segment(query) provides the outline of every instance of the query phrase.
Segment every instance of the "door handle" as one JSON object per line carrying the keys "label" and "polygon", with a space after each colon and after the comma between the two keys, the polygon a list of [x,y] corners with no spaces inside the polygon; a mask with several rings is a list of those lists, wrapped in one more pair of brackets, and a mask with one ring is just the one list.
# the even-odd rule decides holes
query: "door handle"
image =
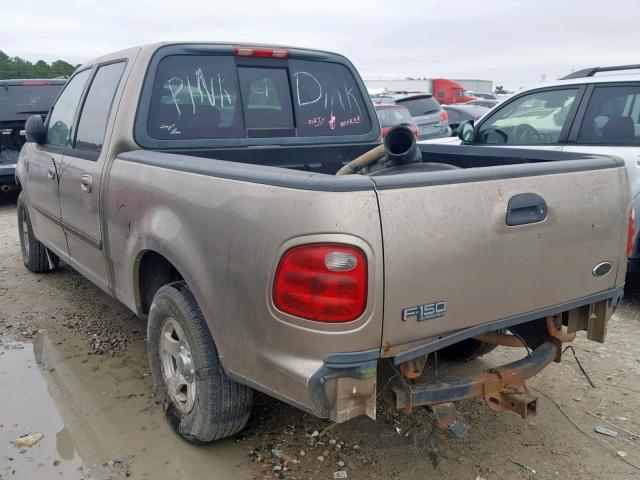
{"label": "door handle", "polygon": [[542,222],[547,218],[548,212],[548,206],[545,200],[541,196],[534,193],[523,193],[512,196],[509,201],[506,218],[506,224],[510,226],[514,226]]}
{"label": "door handle", "polygon": [[51,180],[55,180],[56,176],[56,170],[54,165],[50,165],[48,168],[47,173],[48,179]]}
{"label": "door handle", "polygon": [[91,193],[92,189],[92,178],[91,176],[87,174],[83,174],[81,177],[81,188],[83,192],[87,193]]}

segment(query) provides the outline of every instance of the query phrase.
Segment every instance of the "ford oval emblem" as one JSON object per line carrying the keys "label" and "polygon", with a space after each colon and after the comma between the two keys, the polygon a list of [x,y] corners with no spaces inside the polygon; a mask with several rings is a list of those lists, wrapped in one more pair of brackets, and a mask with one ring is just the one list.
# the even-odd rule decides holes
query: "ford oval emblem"
{"label": "ford oval emblem", "polygon": [[600,263],[593,268],[592,273],[595,277],[599,277],[603,276],[607,274],[611,271],[612,267],[612,263],[608,261]]}

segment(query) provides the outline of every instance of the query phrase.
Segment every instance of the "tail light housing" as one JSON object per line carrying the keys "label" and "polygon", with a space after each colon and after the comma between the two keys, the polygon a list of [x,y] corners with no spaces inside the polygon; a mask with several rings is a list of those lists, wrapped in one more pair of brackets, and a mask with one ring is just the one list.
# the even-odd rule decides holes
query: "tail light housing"
{"label": "tail light housing", "polygon": [[633,251],[634,247],[635,229],[635,213],[633,207],[630,210],[628,226],[627,250],[627,257],[629,257]]}
{"label": "tail light housing", "polygon": [[234,49],[237,56],[259,57],[264,58],[288,58],[291,50],[284,48],[258,47],[252,46],[235,46]]}
{"label": "tail light housing", "polygon": [[440,114],[440,120],[443,121],[449,120],[448,119],[448,113],[443,109]]}
{"label": "tail light housing", "polygon": [[319,322],[336,323],[353,321],[362,315],[366,307],[367,291],[367,259],[363,251],[355,246],[332,243],[318,243],[294,247],[287,251],[281,259],[276,272],[272,294],[274,305],[282,312],[299,317]]}

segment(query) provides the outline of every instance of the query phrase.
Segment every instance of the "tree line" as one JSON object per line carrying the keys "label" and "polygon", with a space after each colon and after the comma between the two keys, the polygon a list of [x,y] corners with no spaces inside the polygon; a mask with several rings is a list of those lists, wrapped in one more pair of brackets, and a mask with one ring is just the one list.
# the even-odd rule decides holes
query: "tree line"
{"label": "tree line", "polygon": [[52,78],[64,76],[70,76],[79,65],[74,65],[62,60],[56,60],[49,64],[43,60],[39,60],[34,63],[16,56],[12,57],[0,50],[0,79],[42,78]]}

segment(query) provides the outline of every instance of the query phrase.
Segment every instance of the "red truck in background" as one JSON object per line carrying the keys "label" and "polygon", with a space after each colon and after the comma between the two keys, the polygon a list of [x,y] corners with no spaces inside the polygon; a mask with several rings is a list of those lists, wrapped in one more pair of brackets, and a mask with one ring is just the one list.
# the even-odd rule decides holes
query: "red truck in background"
{"label": "red truck in background", "polygon": [[456,81],[444,78],[428,78],[418,79],[406,78],[408,79],[384,80],[380,79],[372,80],[365,80],[369,93],[373,95],[389,93],[424,93],[432,95],[440,104],[447,105],[464,103],[478,99],[465,90],[462,84]]}
{"label": "red truck in background", "polygon": [[442,78],[433,78],[431,81],[432,93],[438,102],[445,105],[465,103],[477,98],[469,95],[461,84],[453,80]]}

